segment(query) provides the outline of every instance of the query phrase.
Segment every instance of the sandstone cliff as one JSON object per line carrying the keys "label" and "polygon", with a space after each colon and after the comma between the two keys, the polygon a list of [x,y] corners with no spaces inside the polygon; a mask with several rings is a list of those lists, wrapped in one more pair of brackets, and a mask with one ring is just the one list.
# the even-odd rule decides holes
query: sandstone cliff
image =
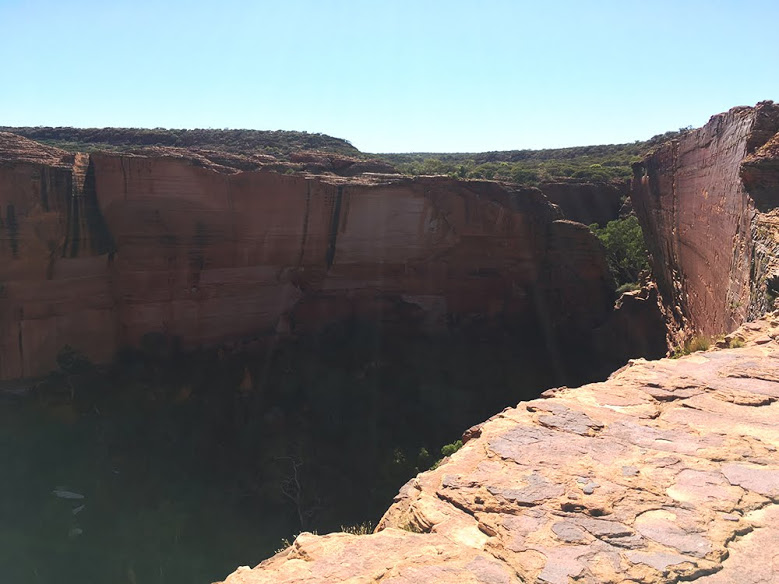
{"label": "sandstone cliff", "polygon": [[777,291],[774,287],[778,273],[776,263],[779,235],[774,207],[777,201],[779,105],[764,101],[753,108],[739,107],[712,117],[708,124],[660,147],[643,162],[635,165],[631,199],[643,229],[652,260],[653,271],[665,302],[675,313],[679,324],[709,336],[732,330],[741,323],[768,310]]}
{"label": "sandstone cliff", "polygon": [[775,423],[779,401],[779,312],[745,327],[736,335],[747,347],[698,353],[678,360],[634,361],[603,383],[549,391],[544,397],[510,408],[464,434],[465,446],[437,469],[418,476],[403,487],[373,535],[330,534],[322,537],[303,532],[291,546],[253,569],[244,566],[228,577],[224,584],[305,583],[504,583],[523,582],[564,583],[679,582],[766,584],[779,580],[775,551],[779,538],[779,436]]}
{"label": "sandstone cliff", "polygon": [[0,378],[40,375],[54,369],[57,351],[69,344],[99,363],[110,360],[120,346],[137,344],[146,333],[157,332],[179,339],[185,349],[273,331],[302,333],[343,318],[364,318],[388,326],[402,321],[404,327],[443,328],[474,318],[536,322],[533,334],[553,348],[561,337],[573,339],[604,323],[612,308],[612,296],[605,261],[598,242],[582,224],[558,220],[554,208],[538,189],[514,189],[491,182],[454,180],[443,177],[402,178],[378,175],[347,178],[268,172],[259,157],[255,161],[161,147],[145,155],[104,153],[70,155],[9,134],[0,134],[0,325]]}
{"label": "sandstone cliff", "polygon": [[558,205],[566,218],[575,221],[588,225],[596,223],[603,228],[608,222],[618,218],[625,198],[629,192],[627,181],[620,183],[590,182],[554,182],[542,183],[539,187],[547,198],[553,203]]}

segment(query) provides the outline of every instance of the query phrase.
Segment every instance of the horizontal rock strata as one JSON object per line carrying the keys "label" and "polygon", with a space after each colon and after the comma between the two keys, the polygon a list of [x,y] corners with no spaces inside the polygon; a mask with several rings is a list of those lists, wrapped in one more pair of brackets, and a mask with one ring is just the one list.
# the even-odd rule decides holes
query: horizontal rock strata
{"label": "horizontal rock strata", "polygon": [[332,534],[324,536],[301,534],[291,546],[253,569],[239,568],[224,584],[305,583],[484,583],[541,582],[548,584],[694,581],[709,584],[724,582],[779,582],[776,548],[779,543],[779,432],[776,425],[779,406],[779,312],[763,320],[748,325],[737,334],[746,347],[697,353],[677,360],[634,361],[603,383],[549,391],[545,397],[506,410],[466,433],[466,444],[436,470],[421,474],[404,486],[373,535]]}
{"label": "horizontal rock strata", "polygon": [[581,224],[560,220],[555,208],[538,189],[516,189],[485,181],[459,181],[443,177],[406,178],[375,175],[349,178],[268,172],[259,160],[160,147],[145,155],[107,153],[69,154],[8,134],[0,134],[0,379],[40,375],[56,368],[56,354],[68,344],[97,362],[108,362],[121,346],[137,345],[147,332],[180,339],[183,349],[238,340],[264,332],[303,333],[341,319],[364,318],[378,325],[432,330],[475,319],[543,321],[532,333],[551,346],[561,336],[573,339],[603,323],[612,309],[613,298],[605,258],[596,238]]}

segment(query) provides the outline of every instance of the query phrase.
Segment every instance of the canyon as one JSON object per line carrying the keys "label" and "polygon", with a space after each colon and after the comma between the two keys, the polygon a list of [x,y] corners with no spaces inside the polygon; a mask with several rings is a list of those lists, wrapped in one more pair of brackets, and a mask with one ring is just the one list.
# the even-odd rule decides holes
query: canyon
{"label": "canyon", "polygon": [[713,117],[708,124],[658,148],[635,166],[630,199],[644,231],[671,339],[727,333],[716,349],[676,359],[633,360],[602,383],[549,390],[540,398],[507,409],[463,433],[463,448],[434,470],[418,475],[402,488],[372,535],[333,534],[322,536],[302,533],[291,546],[252,569],[244,566],[228,577],[225,584],[291,582],[570,582],[777,582],[779,570],[774,550],[779,537],[775,527],[779,497],[779,440],[774,429],[779,388],[779,313],[766,314],[777,295],[777,141],[779,137],[779,107],[765,101],[754,108],[741,107]]}
{"label": "canyon", "polygon": [[[276,441],[297,477],[298,464],[318,460],[370,475],[384,472],[385,458],[416,474],[400,490],[371,535],[302,533],[286,548],[253,568],[239,567],[225,584],[280,582],[677,582],[776,582],[776,516],[779,438],[773,428],[779,389],[779,312],[772,312],[779,288],[779,105],[765,102],[715,115],[703,128],[681,132],[634,164],[631,184],[558,179],[533,186],[446,176],[404,176],[389,163],[347,151],[316,150],[309,136],[285,156],[153,141],[136,149],[69,151],[0,131],[0,380],[41,379],[61,367],[65,348],[106,367],[127,350],[141,351],[149,379],[162,378],[160,355],[175,356],[192,374],[175,388],[174,403],[185,403],[200,390],[203,409],[225,410],[212,436],[254,435],[251,447]],[[652,270],[637,289],[617,297],[604,248],[586,224],[603,224],[633,211],[641,224]],[[422,444],[442,444],[455,426],[464,446],[437,464],[404,460],[411,451],[430,459]],[[341,502],[373,497],[369,481],[349,483],[338,476]],[[298,434],[311,442],[304,460],[284,451]],[[678,358],[683,349],[694,338],[718,347]],[[295,500],[301,530],[307,527],[301,484]],[[259,467],[279,462],[271,448],[256,459]]]}

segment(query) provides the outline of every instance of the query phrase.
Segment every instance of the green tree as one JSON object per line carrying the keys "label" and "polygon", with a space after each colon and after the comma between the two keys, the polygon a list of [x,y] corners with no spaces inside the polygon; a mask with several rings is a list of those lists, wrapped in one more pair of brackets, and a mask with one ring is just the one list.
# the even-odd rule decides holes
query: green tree
{"label": "green tree", "polygon": [[596,224],[589,226],[599,238],[606,250],[608,264],[617,286],[637,282],[639,273],[649,268],[647,252],[638,219],[633,215],[626,218],[611,221],[603,228],[598,228]]}

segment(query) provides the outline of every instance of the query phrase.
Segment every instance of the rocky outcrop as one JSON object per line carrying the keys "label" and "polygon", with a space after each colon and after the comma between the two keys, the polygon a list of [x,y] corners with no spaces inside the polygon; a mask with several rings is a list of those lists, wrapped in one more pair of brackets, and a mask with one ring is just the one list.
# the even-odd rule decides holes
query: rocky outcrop
{"label": "rocky outcrop", "polygon": [[660,147],[643,162],[635,165],[631,198],[651,254],[653,271],[664,300],[680,325],[702,334],[713,335],[732,330],[746,320],[763,313],[770,308],[775,292],[772,287],[779,274],[776,264],[778,242],[775,213],[770,211],[778,200],[777,135],[779,128],[779,105],[764,101],[755,107],[739,107],[713,117],[708,124]]}
{"label": "rocky outcrop", "polygon": [[584,182],[548,182],[538,186],[551,202],[559,206],[566,219],[579,222],[588,225],[595,223],[604,228],[608,222],[619,218],[621,208],[629,190],[627,183]]}
{"label": "rocky outcrop", "polygon": [[178,339],[183,349],[245,338],[265,332],[304,333],[341,319],[365,318],[384,327],[431,329],[455,326],[475,320],[534,322],[528,332],[554,348],[561,337],[571,341],[602,323],[611,310],[612,296],[605,260],[596,238],[581,224],[558,220],[555,209],[538,189],[514,189],[491,182],[459,181],[443,177],[395,178],[378,175],[346,178],[268,172],[260,159],[160,147],[143,155],[104,153],[71,155],[2,133],[4,152],[0,157],[0,378],[41,375],[55,368],[57,351],[69,344],[97,362],[109,361],[120,346],[137,344],[147,332]]}
{"label": "rocky outcrop", "polygon": [[40,164],[57,167],[68,167],[72,164],[74,159],[73,155],[57,148],[50,147],[16,135],[0,132],[0,164]]}
{"label": "rocky outcrop", "polygon": [[779,540],[779,436],[775,423],[779,401],[779,312],[747,325],[736,334],[745,348],[707,351],[676,360],[633,361],[602,383],[552,390],[537,399],[506,410],[465,433],[463,447],[435,470],[419,475],[404,486],[372,535],[333,534],[322,536],[302,533],[291,546],[252,569],[243,566],[225,580],[225,584],[316,583],[496,582],[594,583],[694,581],[709,584],[732,582],[766,583],[779,581],[779,568],[773,555]]}

